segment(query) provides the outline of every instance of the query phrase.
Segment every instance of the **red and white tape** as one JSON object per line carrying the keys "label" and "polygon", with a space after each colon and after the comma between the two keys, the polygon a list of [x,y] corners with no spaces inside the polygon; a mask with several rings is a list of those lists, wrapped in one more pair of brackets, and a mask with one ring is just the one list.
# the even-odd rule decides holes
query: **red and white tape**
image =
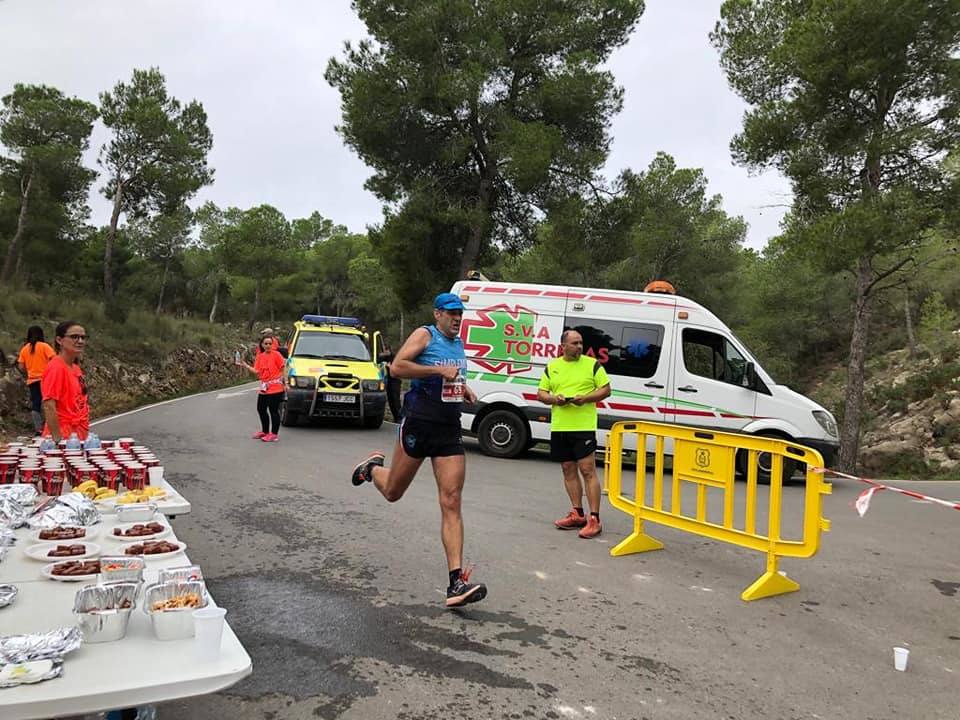
{"label": "red and white tape", "polygon": [[895,487],[867,478],[844,473],[835,470],[824,468],[817,468],[813,471],[849,479],[865,483],[871,486],[860,494],[854,504],[855,508],[862,518],[869,508],[870,502],[874,494],[883,490],[888,490],[917,499],[941,505],[956,510],[960,510],[960,503],[950,501]]}

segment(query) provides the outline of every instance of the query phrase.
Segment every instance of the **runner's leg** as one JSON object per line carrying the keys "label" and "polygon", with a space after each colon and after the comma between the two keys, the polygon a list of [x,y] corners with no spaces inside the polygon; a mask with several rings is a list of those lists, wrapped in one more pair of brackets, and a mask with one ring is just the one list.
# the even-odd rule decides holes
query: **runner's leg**
{"label": "runner's leg", "polygon": [[578,465],[577,461],[564,461],[561,465],[565,487],[571,502],[571,506],[575,508],[582,508],[583,504],[583,487],[578,472]]}
{"label": "runner's leg", "polygon": [[263,433],[270,433],[269,418],[267,410],[267,396],[263,394],[258,394],[257,401],[257,410],[261,424],[261,429]]}
{"label": "runner's leg", "polygon": [[271,422],[271,428],[270,432],[275,435],[279,434],[280,424],[280,415],[279,408],[283,397],[283,393],[275,393],[268,396],[268,406]]}
{"label": "runner's leg", "polygon": [[389,467],[383,466],[372,467],[371,474],[373,483],[388,502],[395,502],[403,496],[423,462],[423,458],[413,458],[408,455],[398,441],[395,446],[394,454]]}
{"label": "runner's leg", "polygon": [[591,512],[599,514],[601,498],[601,488],[596,468],[595,456],[592,452],[591,454],[577,461],[575,471],[578,469],[583,478],[583,482]]}
{"label": "runner's leg", "polygon": [[447,559],[448,571],[462,568],[462,556],[464,532],[461,507],[461,500],[465,477],[465,455],[453,455],[432,458],[433,469],[438,488],[438,497],[441,510],[441,537]]}

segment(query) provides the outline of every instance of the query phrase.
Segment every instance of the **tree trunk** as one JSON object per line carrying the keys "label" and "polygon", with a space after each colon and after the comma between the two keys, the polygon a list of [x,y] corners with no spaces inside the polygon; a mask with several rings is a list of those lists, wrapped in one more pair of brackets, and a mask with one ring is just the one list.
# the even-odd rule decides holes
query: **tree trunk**
{"label": "tree trunk", "polygon": [[32,187],[33,179],[33,172],[28,177],[25,187],[22,186],[21,203],[17,227],[14,236],[9,245],[6,258],[0,276],[0,284],[8,284],[11,278],[15,262],[19,255],[21,242],[26,228],[29,199],[29,194]]}
{"label": "tree trunk", "polygon": [[908,343],[908,348],[909,358],[912,359],[916,357],[916,339],[913,327],[910,304],[909,285],[904,285],[904,302],[905,320]]}
{"label": "tree trunk", "polygon": [[212,307],[209,316],[208,320],[211,324],[215,322],[215,315],[217,310],[219,297],[220,284],[219,280],[215,286],[215,292]]}
{"label": "tree trunk", "polygon": [[158,300],[155,313],[157,315],[161,314],[163,300],[164,298],[166,282],[167,282],[170,263],[170,257],[168,257],[165,262],[159,292]]}
{"label": "tree trunk", "polygon": [[860,439],[860,429],[864,390],[864,369],[872,300],[870,293],[872,277],[869,258],[864,256],[859,259],[858,267],[854,318],[848,364],[848,377],[845,391],[844,416],[841,430],[839,468],[842,472],[856,473]]}
{"label": "tree trunk", "polygon": [[110,223],[105,238],[103,275],[105,300],[109,303],[112,299],[114,294],[114,288],[112,270],[112,254],[120,212],[121,212],[123,187],[122,183],[118,182],[115,195],[113,208]]}
{"label": "tree trunk", "polygon": [[470,229],[470,233],[462,255],[459,278],[464,279],[469,271],[477,268],[477,263],[481,249],[490,221],[490,206],[491,194],[489,181],[485,178],[481,178],[477,203],[478,216]]}
{"label": "tree trunk", "polygon": [[247,331],[251,332],[255,323],[259,309],[260,299],[261,281],[258,279],[255,284],[255,291],[254,300],[247,326]]}

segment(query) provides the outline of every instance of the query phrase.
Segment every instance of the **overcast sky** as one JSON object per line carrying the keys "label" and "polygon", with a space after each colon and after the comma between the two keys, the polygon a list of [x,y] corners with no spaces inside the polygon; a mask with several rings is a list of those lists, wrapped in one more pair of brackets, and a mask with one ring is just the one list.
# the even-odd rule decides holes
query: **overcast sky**
{"label": "overcast sky", "polygon": [[[290,218],[307,216],[315,210],[357,232],[381,219],[380,203],[362,188],[369,171],[333,131],[340,118],[339,96],[322,78],[328,58],[341,53],[343,41],[362,39],[366,29],[344,0],[0,0],[0,96],[8,93],[16,82],[48,84],[96,103],[99,92],[129,78],[134,68],[159,67],[166,76],[170,93],[182,100],[199,99],[206,109],[215,143],[209,160],[217,173],[214,185],[201,191],[199,199],[243,208],[266,202],[275,205]],[[719,0],[648,0],[647,8],[628,44],[614,55],[609,66],[625,90],[625,108],[612,124],[613,145],[606,172],[612,177],[625,167],[643,170],[659,149],[673,154],[680,166],[704,168],[712,193],[721,193],[727,213],[743,216],[749,222],[747,245],[761,249],[776,232],[790,197],[788,182],[774,173],[753,176],[730,162],[729,141],[739,128],[745,106],[727,85],[707,36],[719,16]],[[97,192],[92,201],[95,223],[107,223],[110,206]],[[102,126],[95,128],[90,165],[107,136]]]}

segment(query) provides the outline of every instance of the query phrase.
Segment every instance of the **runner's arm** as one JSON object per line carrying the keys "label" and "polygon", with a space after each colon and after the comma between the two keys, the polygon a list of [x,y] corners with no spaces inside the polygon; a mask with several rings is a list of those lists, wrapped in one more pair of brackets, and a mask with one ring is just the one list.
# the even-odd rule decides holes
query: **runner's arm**
{"label": "runner's arm", "polygon": [[585,395],[579,396],[571,401],[578,405],[600,402],[606,398],[611,394],[611,387],[609,383],[604,385]]}
{"label": "runner's arm", "polygon": [[57,401],[52,399],[44,400],[42,405],[46,421],[52,437],[55,442],[59,442],[62,438],[57,411]]}
{"label": "runner's arm", "polygon": [[423,378],[439,374],[449,380],[454,380],[459,373],[459,368],[455,366],[430,366],[418,364],[414,360],[428,347],[430,340],[430,332],[425,328],[417,328],[407,339],[396,354],[395,358],[390,365],[390,372],[393,377],[409,379]]}

